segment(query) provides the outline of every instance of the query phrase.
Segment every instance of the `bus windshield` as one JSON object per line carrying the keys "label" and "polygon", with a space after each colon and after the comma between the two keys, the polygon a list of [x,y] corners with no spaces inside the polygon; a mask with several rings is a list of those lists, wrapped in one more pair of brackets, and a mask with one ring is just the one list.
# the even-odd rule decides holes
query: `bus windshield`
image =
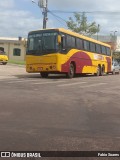
{"label": "bus windshield", "polygon": [[41,55],[46,54],[53,53],[57,52],[58,48],[57,37],[58,34],[55,32],[51,32],[53,33],[35,33],[29,34],[28,38],[28,42],[27,55]]}

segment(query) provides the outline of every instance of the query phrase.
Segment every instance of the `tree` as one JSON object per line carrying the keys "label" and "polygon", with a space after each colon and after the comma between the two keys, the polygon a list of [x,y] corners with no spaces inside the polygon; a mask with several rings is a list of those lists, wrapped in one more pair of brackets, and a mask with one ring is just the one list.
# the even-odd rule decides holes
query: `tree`
{"label": "tree", "polygon": [[120,52],[118,51],[114,51],[112,54],[113,59],[119,59],[120,61]]}
{"label": "tree", "polygon": [[90,36],[94,34],[99,32],[100,30],[100,26],[95,23],[97,22],[93,22],[89,24],[87,21],[87,17],[86,17],[85,13],[80,14],[78,13],[74,13],[74,16],[75,22],[72,17],[69,17],[69,20],[65,23],[67,23],[68,29],[72,30],[73,31],[84,35],[88,35]]}

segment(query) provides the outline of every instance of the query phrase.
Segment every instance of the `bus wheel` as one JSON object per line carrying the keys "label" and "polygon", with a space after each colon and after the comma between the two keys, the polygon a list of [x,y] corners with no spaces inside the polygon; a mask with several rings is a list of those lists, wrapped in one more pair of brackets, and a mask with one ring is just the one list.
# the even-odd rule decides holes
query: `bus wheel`
{"label": "bus wheel", "polygon": [[100,76],[101,72],[100,66],[97,67],[97,72],[95,74],[96,76]]}
{"label": "bus wheel", "polygon": [[112,74],[115,75],[115,70],[113,70]]}
{"label": "bus wheel", "polygon": [[47,78],[48,77],[48,73],[46,72],[42,72],[40,73],[42,78]]}
{"label": "bus wheel", "polygon": [[6,62],[1,63],[4,65],[5,65],[8,63]]}
{"label": "bus wheel", "polygon": [[69,72],[66,74],[67,78],[73,78],[75,74],[75,67],[73,63],[70,64]]}
{"label": "bus wheel", "polygon": [[105,72],[105,67],[103,65],[101,69],[100,75],[103,76]]}

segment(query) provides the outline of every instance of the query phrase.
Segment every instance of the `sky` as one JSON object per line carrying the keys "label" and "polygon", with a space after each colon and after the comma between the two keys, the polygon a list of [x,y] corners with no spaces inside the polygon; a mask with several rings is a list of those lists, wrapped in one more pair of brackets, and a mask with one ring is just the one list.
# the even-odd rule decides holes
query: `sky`
{"label": "sky", "polygon": [[[67,21],[70,16],[73,17],[73,12],[86,12],[88,23],[95,21],[97,25],[98,23],[100,26],[100,33],[98,34],[105,35],[109,35],[111,34],[120,35],[120,0],[88,0],[59,0],[61,1],[53,0],[48,0],[48,11],[49,9],[48,15],[47,28],[56,28],[60,27],[67,28],[65,21]],[[42,29],[43,25],[43,20],[42,9],[36,4],[38,4],[38,0],[33,0],[36,2],[32,4],[32,0],[0,0],[0,37],[18,37],[20,36],[26,38],[28,34],[29,31],[35,30]]]}

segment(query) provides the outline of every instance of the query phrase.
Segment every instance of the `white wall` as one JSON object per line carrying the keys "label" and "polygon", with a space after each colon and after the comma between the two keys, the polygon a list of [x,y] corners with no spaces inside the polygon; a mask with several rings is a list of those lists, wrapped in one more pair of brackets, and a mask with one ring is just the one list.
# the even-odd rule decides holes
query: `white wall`
{"label": "white wall", "polygon": [[[10,40],[3,40],[5,39],[1,40],[0,38],[0,47],[3,47],[4,49],[4,50],[8,56],[9,60],[15,60],[20,61],[18,60],[23,61],[25,60],[26,48],[26,41],[22,40],[23,41],[15,40],[17,41],[13,40],[14,41]],[[21,54],[22,55],[18,56],[13,55],[14,48],[17,48],[21,50]]]}

